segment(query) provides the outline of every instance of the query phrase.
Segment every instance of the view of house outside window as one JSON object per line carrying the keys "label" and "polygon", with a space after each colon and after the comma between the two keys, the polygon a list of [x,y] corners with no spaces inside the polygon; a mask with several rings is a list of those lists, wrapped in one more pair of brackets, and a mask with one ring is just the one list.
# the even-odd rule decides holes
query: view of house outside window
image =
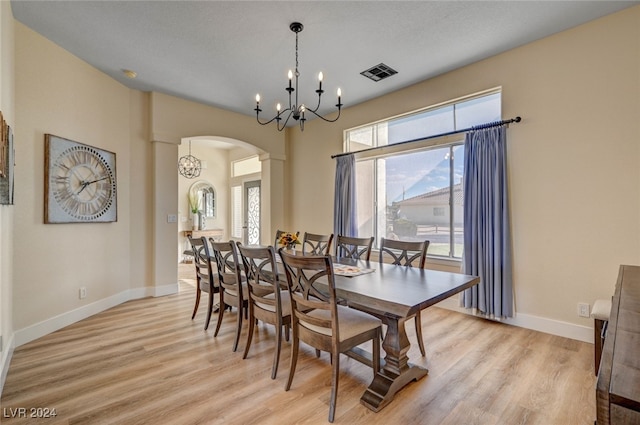
{"label": "view of house outside window", "polygon": [[417,140],[474,126],[501,120],[501,95],[499,91],[494,92],[362,127],[345,132],[346,151],[355,152],[365,149],[386,146],[391,150],[380,154],[374,151],[356,155],[356,174],[358,237],[373,235],[376,239],[375,246],[379,246],[380,238],[416,241],[430,240],[428,255],[460,259],[463,251],[463,200],[464,134],[431,139],[423,143],[392,145],[411,140]]}

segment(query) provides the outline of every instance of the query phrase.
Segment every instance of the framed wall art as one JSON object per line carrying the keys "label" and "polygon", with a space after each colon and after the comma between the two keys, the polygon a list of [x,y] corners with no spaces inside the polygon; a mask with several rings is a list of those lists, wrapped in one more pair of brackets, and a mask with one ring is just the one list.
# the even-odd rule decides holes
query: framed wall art
{"label": "framed wall art", "polygon": [[46,133],[45,138],[45,182],[44,223],[80,223],[113,222],[117,221],[117,202],[116,157],[115,153]]}
{"label": "framed wall art", "polygon": [[15,162],[14,157],[13,134],[11,127],[4,120],[0,111],[1,130],[0,141],[0,204],[9,205],[13,205],[14,201],[14,168]]}

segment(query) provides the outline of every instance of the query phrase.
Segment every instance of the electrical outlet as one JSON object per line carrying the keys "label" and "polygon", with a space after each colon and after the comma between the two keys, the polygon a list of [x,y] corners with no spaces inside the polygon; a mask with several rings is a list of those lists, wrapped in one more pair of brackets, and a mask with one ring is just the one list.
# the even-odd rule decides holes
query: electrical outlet
{"label": "electrical outlet", "polygon": [[79,298],[82,299],[86,298],[87,294],[87,292],[86,287],[81,287],[79,290]]}
{"label": "electrical outlet", "polygon": [[177,221],[177,215],[173,214],[169,214],[167,217],[167,222],[170,223],[176,223]]}
{"label": "electrical outlet", "polygon": [[590,317],[590,305],[587,303],[578,303],[578,316],[583,317]]}

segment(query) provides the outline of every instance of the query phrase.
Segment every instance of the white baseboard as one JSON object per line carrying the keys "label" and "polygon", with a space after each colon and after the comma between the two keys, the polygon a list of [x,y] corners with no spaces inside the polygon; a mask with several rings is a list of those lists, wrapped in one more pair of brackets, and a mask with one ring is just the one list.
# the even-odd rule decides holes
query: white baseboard
{"label": "white baseboard", "polygon": [[[516,313],[514,317],[500,320],[500,322],[507,324],[537,331],[589,343],[594,343],[593,327],[583,326],[575,324],[537,316],[524,314],[520,313]],[[472,315],[469,310],[459,306],[459,298],[455,296],[442,301],[436,305],[449,310],[457,311],[465,314]]]}

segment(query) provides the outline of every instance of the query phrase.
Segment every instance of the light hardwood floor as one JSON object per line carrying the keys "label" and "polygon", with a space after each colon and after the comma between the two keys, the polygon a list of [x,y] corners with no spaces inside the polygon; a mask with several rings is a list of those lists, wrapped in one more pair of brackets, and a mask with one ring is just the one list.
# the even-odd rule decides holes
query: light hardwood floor
{"label": "light hardwood floor", "polygon": [[[183,280],[177,295],[128,302],[15,349],[2,396],[0,423],[5,424],[307,424],[326,423],[331,382],[328,354],[316,358],[313,350],[303,344],[291,391],[283,391],[288,371],[290,345],[285,341],[277,380],[270,379],[274,342],[273,326],[259,325],[248,358],[242,361],[246,326],[238,352],[231,352],[236,312],[225,316],[219,335],[213,339],[214,322],[207,332],[202,329],[207,306],[205,293],[195,320],[190,320],[195,294],[195,288]],[[593,424],[595,417],[595,399],[592,345],[576,341],[484,320],[434,307],[423,311],[423,328],[427,357],[421,357],[417,346],[411,346],[410,359],[429,369],[429,375],[403,389],[389,406],[376,414],[360,404],[359,399],[371,378],[371,370],[347,357],[341,357],[341,371],[335,424],[482,424],[538,424],[542,425]],[[16,417],[17,408],[25,408],[28,417],[32,408],[55,408],[56,418],[40,419]],[[189,267],[181,266],[181,277],[190,278]],[[410,341],[416,340],[411,322],[408,327]]]}

